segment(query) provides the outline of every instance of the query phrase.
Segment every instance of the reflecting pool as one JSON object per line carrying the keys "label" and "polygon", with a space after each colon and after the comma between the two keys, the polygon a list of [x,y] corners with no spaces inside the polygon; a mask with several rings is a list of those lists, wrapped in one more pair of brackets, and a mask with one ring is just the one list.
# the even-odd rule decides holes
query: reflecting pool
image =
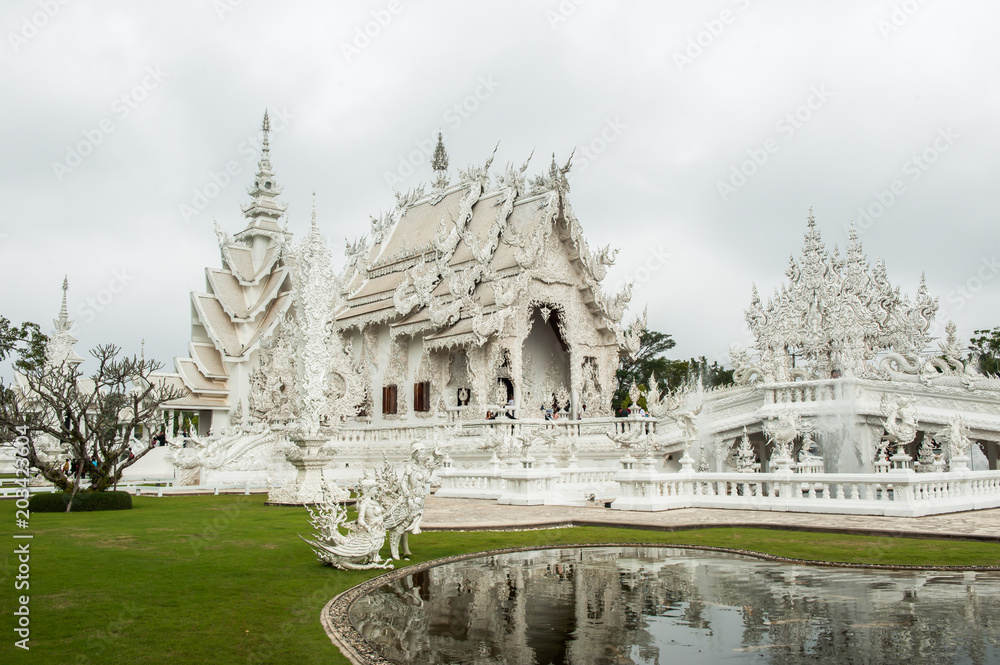
{"label": "reflecting pool", "polygon": [[658,547],[601,547],[540,550],[487,556],[429,568],[381,587],[355,602],[349,618],[362,635],[387,658],[402,663],[592,664],[753,663],[1000,663],[1000,572],[891,572],[780,564],[725,553]]}

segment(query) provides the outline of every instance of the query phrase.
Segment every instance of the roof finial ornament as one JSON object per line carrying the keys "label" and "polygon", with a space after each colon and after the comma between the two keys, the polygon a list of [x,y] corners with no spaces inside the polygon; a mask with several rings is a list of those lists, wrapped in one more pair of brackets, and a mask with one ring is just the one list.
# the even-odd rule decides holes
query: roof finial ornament
{"label": "roof finial ornament", "polygon": [[433,153],[431,163],[435,176],[433,183],[434,187],[439,190],[444,189],[449,184],[448,169],[449,163],[448,156],[443,143],[443,134],[439,130],[437,139],[437,143]]}
{"label": "roof finial ornament", "polygon": [[316,219],[316,193],[313,189],[312,196],[312,200],[311,223],[314,228],[317,222]]}
{"label": "roof finial ornament", "polygon": [[569,192],[570,187],[567,175],[571,168],[573,156],[575,155],[575,147],[564,166],[560,167],[557,165],[554,151],[552,155],[552,160],[550,165],[549,176],[552,188],[564,193]]}
{"label": "roof finial ornament", "polygon": [[262,126],[263,137],[261,147],[261,156],[260,161],[261,171],[270,171],[271,167],[269,160],[269,141],[270,123],[267,109],[265,109]]}
{"label": "roof finial ornament", "polygon": [[68,289],[68,275],[64,275],[64,280],[62,288],[63,292],[59,316],[56,326],[57,330],[64,330],[69,329],[67,325],[68,321],[67,293]]}

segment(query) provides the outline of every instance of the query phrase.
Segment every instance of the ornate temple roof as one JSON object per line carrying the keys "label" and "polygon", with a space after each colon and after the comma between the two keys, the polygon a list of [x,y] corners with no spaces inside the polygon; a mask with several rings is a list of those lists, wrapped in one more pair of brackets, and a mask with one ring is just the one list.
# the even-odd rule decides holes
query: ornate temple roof
{"label": "ornate temple roof", "polygon": [[745,353],[732,356],[739,375],[755,367],[765,379],[782,381],[798,378],[828,378],[832,375],[869,376],[874,370],[871,362],[878,354],[889,351],[908,357],[919,355],[929,343],[928,331],[938,307],[936,299],[930,297],[923,276],[914,301],[889,282],[884,263],[880,260],[870,265],[852,226],[845,255],[841,257],[837,248],[828,252],[810,210],[802,252],[798,259],[793,256],[786,274],[787,279],[764,306],[754,286],[750,308],[746,312],[746,320],[754,339],[759,361],[755,364]]}
{"label": "ornate temple roof", "polygon": [[240,208],[247,222],[243,230],[231,237],[216,223],[215,228],[220,250],[222,268],[206,268],[206,291],[190,293],[197,327],[205,332],[192,335],[197,340],[207,337],[211,341],[192,341],[189,346],[190,358],[175,358],[176,376],[193,394],[169,406],[193,408],[218,408],[228,406],[229,391],[227,362],[245,362],[291,305],[291,280],[284,264],[284,253],[292,235],[279,223],[287,207],[276,199],[282,190],[276,179],[269,157],[269,120],[266,111],[262,125],[263,137],[260,159],[253,183],[247,190],[252,200]]}
{"label": "ornate temple roof", "polygon": [[629,289],[609,299],[599,285],[614,257],[607,248],[591,252],[567,199],[569,162],[560,169],[553,160],[547,175],[526,182],[527,162],[518,169],[509,164],[504,173],[491,177],[492,156],[484,165],[461,171],[458,184],[452,185],[439,172],[429,194],[422,187],[398,197],[394,211],[372,220],[371,241],[349,245],[344,306],[336,317],[342,326],[362,328],[369,324],[388,323],[396,330],[429,332],[428,340],[479,344],[500,330],[511,306],[528,293],[529,278],[544,270],[547,250],[561,245],[578,275],[581,290],[600,330],[605,330],[622,340],[621,318],[629,299]]}

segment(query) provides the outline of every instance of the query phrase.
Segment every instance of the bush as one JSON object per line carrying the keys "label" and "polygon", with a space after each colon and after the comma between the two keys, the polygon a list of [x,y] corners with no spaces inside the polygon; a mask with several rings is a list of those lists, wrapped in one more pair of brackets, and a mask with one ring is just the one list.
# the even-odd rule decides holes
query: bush
{"label": "bush", "polygon": [[[72,512],[118,510],[132,509],[132,496],[126,491],[105,491],[103,492],[79,492],[73,499]],[[70,493],[41,493],[32,495],[29,500],[29,510],[35,512],[65,512],[70,497]]]}

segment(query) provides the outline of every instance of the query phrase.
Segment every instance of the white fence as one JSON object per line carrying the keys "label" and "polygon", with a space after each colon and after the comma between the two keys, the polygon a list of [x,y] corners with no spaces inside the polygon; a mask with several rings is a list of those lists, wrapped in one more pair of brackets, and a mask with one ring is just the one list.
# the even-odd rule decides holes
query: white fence
{"label": "white fence", "polygon": [[1000,471],[916,473],[909,471],[891,471],[887,473],[865,474],[789,473],[663,473],[647,470],[621,470],[616,477],[620,490],[612,509],[655,511],[689,507],[915,517],[919,516],[1000,507]]}
{"label": "white fence", "polygon": [[490,499],[504,504],[527,505],[583,505],[589,500],[611,503],[613,510],[657,511],[681,508],[710,508],[915,517],[919,516],[1000,507],[1000,471],[967,471],[920,473],[904,470],[870,474],[796,473],[789,471],[767,473],[729,473],[663,472],[648,468],[629,468],[616,471],[598,468],[555,468],[553,463],[522,460],[513,465],[495,464],[486,469],[439,469],[438,474],[441,484],[437,497]]}
{"label": "white fence", "polygon": [[[242,494],[246,495],[268,493],[268,486],[253,482],[237,483],[214,483],[199,485],[178,486],[173,484],[172,480],[148,478],[138,482],[120,482],[117,486],[118,491],[125,491],[138,496],[154,496],[158,497],[200,494]],[[12,499],[23,496],[25,489],[14,483],[9,482],[0,484],[0,499]],[[59,491],[52,485],[30,486],[26,488],[29,494],[52,493]]]}
{"label": "white fence", "polygon": [[452,467],[440,469],[436,472],[442,486],[435,494],[440,497],[493,499],[503,504],[522,505],[584,505],[589,501],[611,501],[618,493],[614,469],[579,467],[555,468],[554,461],[539,462],[532,459],[518,461],[514,465],[494,464],[488,469],[460,470]]}

